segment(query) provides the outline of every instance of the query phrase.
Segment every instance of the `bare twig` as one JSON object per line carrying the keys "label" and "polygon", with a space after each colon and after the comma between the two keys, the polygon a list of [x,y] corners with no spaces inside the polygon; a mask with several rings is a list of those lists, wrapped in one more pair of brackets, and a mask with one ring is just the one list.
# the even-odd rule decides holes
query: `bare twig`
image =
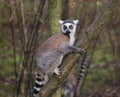
{"label": "bare twig", "polygon": [[24,29],[25,24],[24,20],[23,16],[24,18],[23,14],[24,16],[23,11],[23,9],[21,5],[22,5],[22,0],[14,0],[15,9],[17,18],[17,20],[19,28],[20,35],[21,43],[23,50],[26,48],[24,46],[25,42]]}

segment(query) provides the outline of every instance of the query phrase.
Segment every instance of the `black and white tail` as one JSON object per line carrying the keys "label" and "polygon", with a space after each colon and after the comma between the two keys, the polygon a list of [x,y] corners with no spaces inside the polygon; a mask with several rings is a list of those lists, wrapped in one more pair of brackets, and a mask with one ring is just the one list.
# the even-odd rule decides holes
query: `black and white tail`
{"label": "black and white tail", "polygon": [[84,77],[85,75],[87,66],[85,62],[86,58],[86,54],[85,52],[82,56],[82,58],[80,66],[80,70],[78,74],[77,80],[74,93],[74,97],[78,96],[77,95],[77,92],[79,85]]}
{"label": "black and white tail", "polygon": [[45,75],[41,74],[43,75],[37,73],[36,76],[34,87],[33,93],[33,97],[37,97],[36,96],[40,90],[41,88],[41,86],[42,88],[45,83]]}

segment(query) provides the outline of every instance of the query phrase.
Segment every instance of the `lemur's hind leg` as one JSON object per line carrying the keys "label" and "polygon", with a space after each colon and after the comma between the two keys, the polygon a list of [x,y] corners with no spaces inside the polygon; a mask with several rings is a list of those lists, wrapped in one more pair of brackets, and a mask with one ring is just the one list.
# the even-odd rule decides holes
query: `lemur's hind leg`
{"label": "lemur's hind leg", "polygon": [[[62,73],[62,71],[58,68],[60,67],[56,67],[54,70],[54,73],[57,75],[61,75]],[[64,57],[62,53],[60,59],[58,66],[61,65],[63,58]],[[61,53],[60,51],[59,53]]]}

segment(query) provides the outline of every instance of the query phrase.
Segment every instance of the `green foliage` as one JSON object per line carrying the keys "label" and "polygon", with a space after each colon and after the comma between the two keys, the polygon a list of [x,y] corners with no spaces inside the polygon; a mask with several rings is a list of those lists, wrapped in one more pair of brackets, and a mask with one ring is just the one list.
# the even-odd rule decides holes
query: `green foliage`
{"label": "green foliage", "polygon": [[5,60],[0,64],[1,70],[1,75],[5,77],[9,77],[14,74],[14,70],[13,66],[14,68],[13,63],[13,58],[12,57],[9,57],[5,58]]}
{"label": "green foliage", "polygon": [[105,61],[112,62],[113,62],[114,58],[111,53],[111,51],[110,53],[107,49],[106,51],[103,49],[104,50],[100,49],[98,50],[97,50],[94,52],[93,61],[94,64],[99,64],[97,63],[101,64],[105,64]]}
{"label": "green foliage", "polygon": [[85,81],[84,86],[82,89],[82,93],[86,93],[90,91],[91,91],[91,86],[94,92],[94,88],[95,90],[96,91],[101,91],[103,87],[104,87],[110,84],[110,81],[112,84],[113,81],[117,79],[117,77],[115,75],[114,71],[113,66],[110,66],[106,68],[100,67],[90,68],[87,76]]}

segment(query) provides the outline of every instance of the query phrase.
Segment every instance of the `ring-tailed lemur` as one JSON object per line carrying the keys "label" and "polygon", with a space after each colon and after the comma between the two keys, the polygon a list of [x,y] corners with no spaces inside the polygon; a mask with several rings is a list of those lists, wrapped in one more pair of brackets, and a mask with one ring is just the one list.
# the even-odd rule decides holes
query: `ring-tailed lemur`
{"label": "ring-tailed lemur", "polygon": [[67,54],[75,52],[79,53],[83,55],[85,55],[85,51],[82,49],[74,46],[75,38],[76,27],[78,23],[78,20],[70,21],[72,20],[64,20],[66,21],[59,20],[59,22],[61,30],[60,32],[52,36],[42,43],[42,45],[38,47],[37,53],[36,56],[37,62],[36,64],[39,69],[41,72],[36,75],[36,79],[34,87],[33,96],[35,97],[38,92],[39,92],[41,87],[45,84],[46,80],[46,76],[47,76],[49,72],[54,73],[58,75],[61,75],[61,71],[58,67],[61,63],[64,56]]}

